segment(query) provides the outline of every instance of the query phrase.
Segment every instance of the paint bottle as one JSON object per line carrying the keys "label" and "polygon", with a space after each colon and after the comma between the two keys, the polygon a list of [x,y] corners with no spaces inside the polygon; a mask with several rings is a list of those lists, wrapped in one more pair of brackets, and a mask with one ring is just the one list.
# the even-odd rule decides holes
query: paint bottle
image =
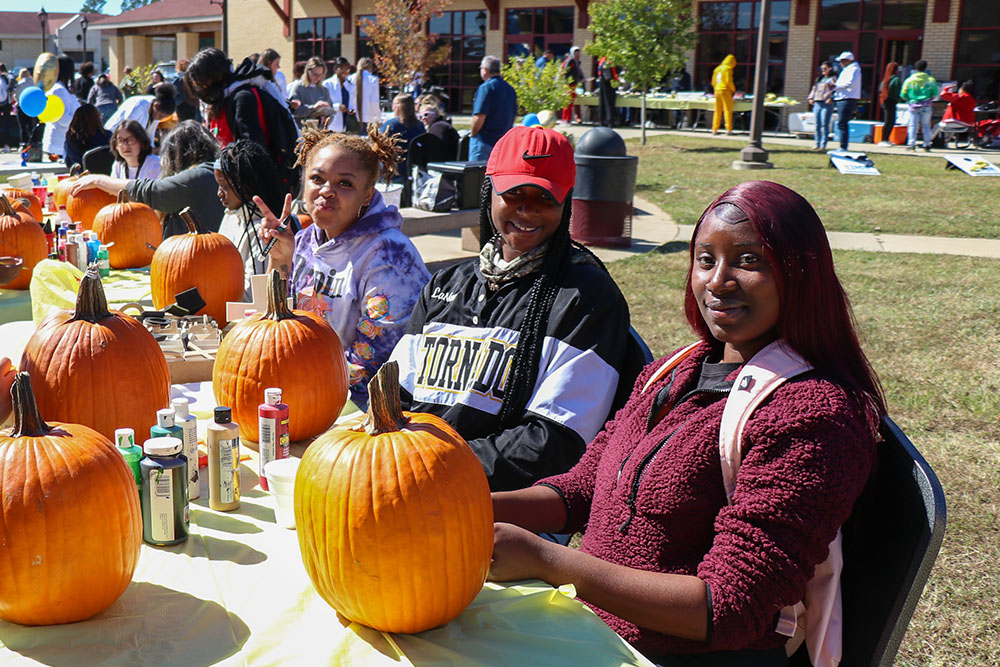
{"label": "paint bottle", "polygon": [[214,422],[207,427],[206,442],[208,453],[209,481],[209,505],[211,509],[221,511],[231,511],[240,507],[239,436],[239,426],[231,421],[233,411],[227,407],[216,407],[214,411]]}
{"label": "paint bottle", "polygon": [[75,236],[77,247],[77,260],[76,267],[85,273],[88,267],[87,260],[87,245],[83,233],[77,232]]}
{"label": "paint bottle", "polygon": [[65,261],[73,266],[78,266],[78,256],[80,249],[76,239],[77,235],[74,233],[67,233],[66,240],[64,247]]}
{"label": "paint bottle", "polygon": [[183,441],[183,429],[175,423],[175,413],[173,408],[164,408],[157,411],[157,424],[150,428],[150,437],[154,438],[161,437],[174,437]]}
{"label": "paint bottle", "polygon": [[265,393],[265,402],[259,405],[258,409],[259,429],[259,467],[258,471],[261,489],[268,490],[268,486],[263,467],[272,460],[287,458],[290,454],[289,429],[289,407],[281,401],[283,391],[279,388],[266,388]]}
{"label": "paint bottle", "polygon": [[57,213],[55,217],[55,223],[59,225],[61,229],[65,223],[67,228],[72,221],[66,209],[66,205],[60,205]]}
{"label": "paint bottle", "polygon": [[140,463],[142,483],[140,495],[143,523],[143,541],[155,546],[165,546],[179,543],[187,539],[189,530],[189,512],[187,490],[186,462],[181,454],[183,445],[180,439],[173,437],[155,437],[145,441],[143,448],[146,456]]}
{"label": "paint bottle", "polygon": [[99,250],[100,242],[95,231],[87,231],[87,260],[88,266],[96,261],[97,261],[97,255]]}
{"label": "paint bottle", "polygon": [[188,398],[176,398],[171,401],[171,405],[174,411],[174,423],[182,429],[184,448],[183,452],[188,461],[189,493],[189,500],[199,499],[200,495],[200,481],[198,465],[197,428],[197,419],[190,414]]}
{"label": "paint bottle", "polygon": [[116,447],[130,467],[134,475],[137,488],[141,489],[142,476],[140,462],[144,455],[143,448],[135,444],[134,435],[134,430],[130,428],[120,428],[115,430],[114,434]]}
{"label": "paint bottle", "polygon": [[98,254],[99,274],[102,278],[110,276],[109,250],[107,245],[101,244],[99,247]]}
{"label": "paint bottle", "polygon": [[42,228],[46,238],[47,247],[50,253],[57,250],[56,235],[50,220],[45,220],[42,224]]}

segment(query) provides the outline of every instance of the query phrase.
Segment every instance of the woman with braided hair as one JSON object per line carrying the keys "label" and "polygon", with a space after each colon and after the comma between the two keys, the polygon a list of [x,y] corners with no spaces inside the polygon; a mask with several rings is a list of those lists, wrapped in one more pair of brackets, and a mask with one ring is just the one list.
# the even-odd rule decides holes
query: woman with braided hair
{"label": "woman with braided hair", "polygon": [[[257,142],[246,139],[240,139],[223,147],[214,165],[214,175],[218,186],[217,195],[225,210],[218,232],[230,239],[238,249],[244,261],[244,299],[252,298],[250,287],[250,276],[264,273],[267,267],[267,255],[259,236],[263,213],[257,202],[261,201],[275,209],[280,209],[286,194],[278,177],[274,164],[267,150]],[[295,232],[300,228],[297,219],[291,218]]]}
{"label": "woman with braided hair", "polygon": [[497,142],[488,162],[480,209],[480,257],[439,272],[424,289],[402,340],[391,355],[399,364],[404,408],[441,415],[465,438],[481,460],[493,490],[524,488],[542,477],[569,469],[581,457],[586,445],[600,430],[614,405],[619,385],[630,387],[643,361],[632,354],[628,307],[616,284],[595,255],[570,241],[571,190],[575,180],[573,150],[566,138],[551,129],[515,127]]}
{"label": "woman with braided hair", "polygon": [[[396,207],[386,205],[375,185],[378,178],[389,181],[399,159],[396,140],[370,124],[367,138],[330,131],[305,130],[297,151],[304,178],[304,202],[315,224],[293,235],[285,226],[291,210],[291,196],[280,206],[254,198],[265,219],[260,239],[266,243],[275,238],[268,264],[289,280],[289,293],[295,297],[298,308],[318,313],[334,327],[344,347],[349,369],[351,400],[364,410],[368,402],[367,382],[387,359],[403,333],[417,299],[430,276],[415,246],[401,231],[402,219]],[[280,220],[271,212],[281,210]]]}

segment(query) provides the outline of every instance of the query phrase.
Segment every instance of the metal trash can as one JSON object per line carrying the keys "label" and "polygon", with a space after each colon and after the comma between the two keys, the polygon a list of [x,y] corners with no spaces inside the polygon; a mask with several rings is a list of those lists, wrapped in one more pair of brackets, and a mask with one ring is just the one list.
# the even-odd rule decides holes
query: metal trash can
{"label": "metal trash can", "polygon": [[626,155],[626,147],[623,139],[614,130],[604,127],[596,127],[584,134],[577,143],[575,150],[576,178],[573,194],[573,211],[570,228],[572,238],[582,244],[603,247],[629,247],[631,243],[632,202],[637,175],[638,157]]}

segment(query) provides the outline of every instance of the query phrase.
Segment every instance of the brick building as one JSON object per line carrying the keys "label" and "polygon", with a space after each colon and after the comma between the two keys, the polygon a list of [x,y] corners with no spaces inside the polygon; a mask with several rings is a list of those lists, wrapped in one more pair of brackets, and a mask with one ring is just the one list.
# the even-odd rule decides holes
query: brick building
{"label": "brick building", "polygon": [[[997,99],[1000,90],[1000,0],[772,0],[768,90],[804,101],[819,63],[848,49],[855,52],[862,67],[866,115],[876,114],[877,84],[886,63],[894,59],[906,69],[921,57],[928,61],[931,73],[941,81],[975,79],[979,98]],[[478,62],[483,55],[540,55],[544,47],[552,48],[558,56],[590,39],[588,0],[455,0],[444,16],[431,22],[429,30],[452,42],[453,63],[435,73],[435,82],[449,90],[454,111],[470,109],[473,91],[479,83]],[[341,55],[353,62],[372,51],[355,23],[362,17],[374,18],[371,0],[243,0],[237,3],[230,0],[227,15],[229,53],[236,59],[271,46],[281,53],[287,76],[293,63],[317,55],[329,61]],[[691,0],[698,20],[699,38],[688,65],[696,89],[706,88],[713,68],[730,52],[737,57],[736,85],[742,91],[752,88],[759,0]],[[594,60],[585,56],[584,70],[593,75]]]}
{"label": "brick building", "polygon": [[[0,60],[15,72],[22,67],[32,68],[39,53],[43,51],[41,44],[45,44],[45,51],[59,55],[68,55],[78,63],[92,60],[99,68],[107,58],[108,42],[101,39],[101,33],[89,27],[106,15],[95,13],[48,13],[43,16],[36,11],[0,11]],[[82,20],[85,16],[89,22],[86,37],[86,51],[84,51],[84,34]]]}

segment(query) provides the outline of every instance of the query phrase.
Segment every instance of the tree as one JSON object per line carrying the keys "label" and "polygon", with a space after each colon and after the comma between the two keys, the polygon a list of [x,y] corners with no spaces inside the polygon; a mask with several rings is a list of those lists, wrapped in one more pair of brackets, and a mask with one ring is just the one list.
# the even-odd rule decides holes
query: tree
{"label": "tree", "polygon": [[593,55],[606,58],[617,67],[624,70],[624,77],[642,92],[641,118],[642,126],[642,144],[646,143],[646,93],[660,81],[662,77],[685,64],[685,52],[693,47],[695,38],[691,0],[606,0],[590,4],[591,26],[595,39],[587,44],[584,50]]}
{"label": "tree", "polygon": [[565,77],[559,62],[554,60],[549,62],[542,68],[537,68],[530,57],[521,62],[512,57],[502,68],[503,79],[515,89],[519,106],[524,114],[533,113],[548,109],[557,113],[571,102],[571,86]]}
{"label": "tree", "polygon": [[106,5],[107,0],[84,0],[80,10],[81,13],[103,13],[104,6]]}
{"label": "tree", "polygon": [[121,11],[124,12],[139,8],[147,5],[159,0],[122,0],[121,7]]}
{"label": "tree", "polygon": [[438,35],[425,31],[430,18],[441,17],[445,8],[451,5],[451,0],[375,0],[374,5],[376,20],[360,19],[357,24],[367,35],[372,44],[375,63],[381,80],[389,86],[402,89],[415,71],[425,72],[434,67],[449,63],[451,51],[450,44],[436,46]]}

